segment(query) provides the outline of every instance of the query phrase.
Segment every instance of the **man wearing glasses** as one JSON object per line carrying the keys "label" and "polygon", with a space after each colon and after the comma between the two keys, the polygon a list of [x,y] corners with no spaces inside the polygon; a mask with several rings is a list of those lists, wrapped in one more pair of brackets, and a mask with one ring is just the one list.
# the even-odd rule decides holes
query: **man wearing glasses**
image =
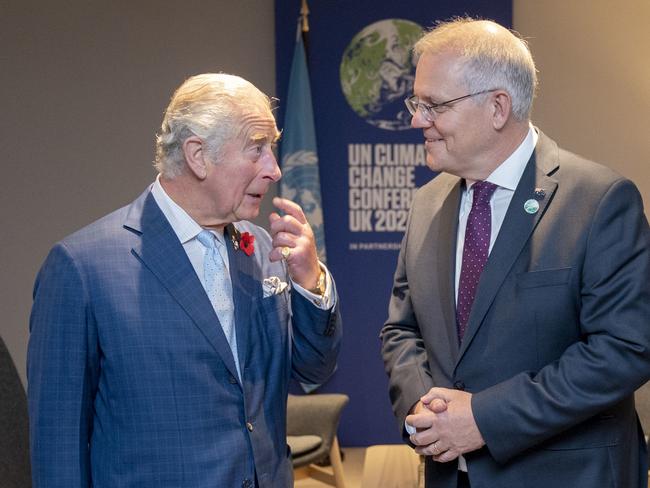
{"label": "man wearing glasses", "polygon": [[650,378],[650,234],[640,195],[634,184],[609,169],[566,152],[529,122],[530,111],[537,80],[534,63],[525,41],[491,21],[460,19],[438,25],[414,45],[418,61],[413,96],[406,99],[413,127],[423,130],[429,168],[441,174],[416,193],[396,270],[388,318],[382,330],[383,356],[390,379],[390,397],[404,436],[426,460],[426,484],[430,487],[647,487],[647,448],[636,416],[633,392]]}

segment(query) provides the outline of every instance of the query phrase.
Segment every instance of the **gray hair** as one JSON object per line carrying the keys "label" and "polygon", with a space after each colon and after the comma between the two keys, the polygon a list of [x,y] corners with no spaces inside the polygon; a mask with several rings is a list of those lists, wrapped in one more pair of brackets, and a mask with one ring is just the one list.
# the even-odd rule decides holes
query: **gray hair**
{"label": "gray hair", "polygon": [[459,54],[462,64],[462,76],[468,90],[472,93],[493,89],[502,89],[509,93],[512,101],[512,111],[516,120],[523,121],[529,118],[537,83],[537,75],[534,61],[526,42],[518,33],[511,31],[492,21],[474,19],[465,17],[439,23],[431,30],[423,35],[414,46],[416,56],[443,51],[452,51]]}
{"label": "gray hair", "polygon": [[225,143],[233,138],[239,133],[242,116],[250,109],[257,109],[271,113],[271,100],[252,84],[241,77],[220,73],[207,73],[190,77],[175,91],[165,112],[160,131],[156,137],[156,155],[154,166],[162,176],[173,178],[182,173],[185,167],[185,159],[183,151],[183,143],[188,137],[197,136],[205,141],[211,158],[218,159]]}

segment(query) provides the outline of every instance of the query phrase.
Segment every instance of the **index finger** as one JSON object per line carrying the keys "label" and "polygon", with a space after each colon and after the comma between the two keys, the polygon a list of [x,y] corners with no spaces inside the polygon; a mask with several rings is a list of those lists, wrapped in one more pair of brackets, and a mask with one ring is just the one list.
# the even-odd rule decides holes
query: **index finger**
{"label": "index finger", "polygon": [[272,201],[273,205],[287,214],[292,216],[302,224],[308,223],[302,209],[299,205],[292,201],[287,199],[278,197],[274,197]]}

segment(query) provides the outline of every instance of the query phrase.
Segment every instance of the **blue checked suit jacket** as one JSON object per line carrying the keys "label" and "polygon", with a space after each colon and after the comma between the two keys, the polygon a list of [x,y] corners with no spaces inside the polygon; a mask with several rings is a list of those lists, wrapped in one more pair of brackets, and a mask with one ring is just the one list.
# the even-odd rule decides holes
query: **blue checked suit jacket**
{"label": "blue checked suit jacket", "polygon": [[228,245],[242,381],[238,380],[232,353],[208,298],[178,239],[148,190],[135,201],[59,242],[51,251],[37,277],[30,326],[28,368],[32,471],[34,487],[249,487],[257,480],[259,487],[287,487],[292,485],[292,473],[286,441],[286,404],[288,384],[291,375],[306,383],[323,383],[334,370],[341,334],[339,310],[322,311],[291,289],[264,298],[261,280],[274,275],[289,283],[285,264],[269,262],[270,237],[263,229],[245,221],[236,224],[238,229],[255,235],[255,253],[250,257]]}

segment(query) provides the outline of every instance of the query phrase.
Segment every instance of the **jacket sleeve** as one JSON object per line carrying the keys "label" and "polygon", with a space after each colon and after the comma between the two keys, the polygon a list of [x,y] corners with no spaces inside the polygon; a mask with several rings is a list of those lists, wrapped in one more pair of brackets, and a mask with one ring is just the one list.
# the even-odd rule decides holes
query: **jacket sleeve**
{"label": "jacket sleeve", "polygon": [[299,382],[307,384],[322,384],[335,372],[342,334],[340,307],[340,301],[337,295],[333,276],[330,283],[332,287],[332,297],[335,304],[330,310],[324,310],[318,307],[294,288],[291,293],[291,358],[293,375]]}
{"label": "jacket sleeve", "polygon": [[63,244],[58,244],[53,248],[40,271],[34,287],[34,300],[30,321],[30,333],[27,362],[32,474],[34,487],[62,487],[71,488],[91,486],[89,455],[89,443],[92,427],[92,406],[98,369],[98,362],[95,343],[97,339],[89,326],[91,320],[84,280],[76,264]]}
{"label": "jacket sleeve", "polygon": [[557,360],[534,372],[523,372],[474,395],[471,403],[477,424],[493,457],[499,462],[505,462],[516,455],[580,423],[631,396],[650,376],[650,234],[639,193],[631,182],[621,179],[611,185],[600,200],[590,225],[579,290],[579,323],[574,325],[580,332],[581,340],[570,345]]}
{"label": "jacket sleeve", "polygon": [[389,305],[388,318],[381,331],[380,336],[382,343],[382,355],[386,371],[389,377],[389,393],[394,413],[398,423],[398,428],[405,440],[409,437],[404,428],[405,419],[413,405],[418,402],[420,397],[434,386],[429,369],[427,354],[412,305],[406,265],[407,242],[411,225],[410,218],[400,250]]}

